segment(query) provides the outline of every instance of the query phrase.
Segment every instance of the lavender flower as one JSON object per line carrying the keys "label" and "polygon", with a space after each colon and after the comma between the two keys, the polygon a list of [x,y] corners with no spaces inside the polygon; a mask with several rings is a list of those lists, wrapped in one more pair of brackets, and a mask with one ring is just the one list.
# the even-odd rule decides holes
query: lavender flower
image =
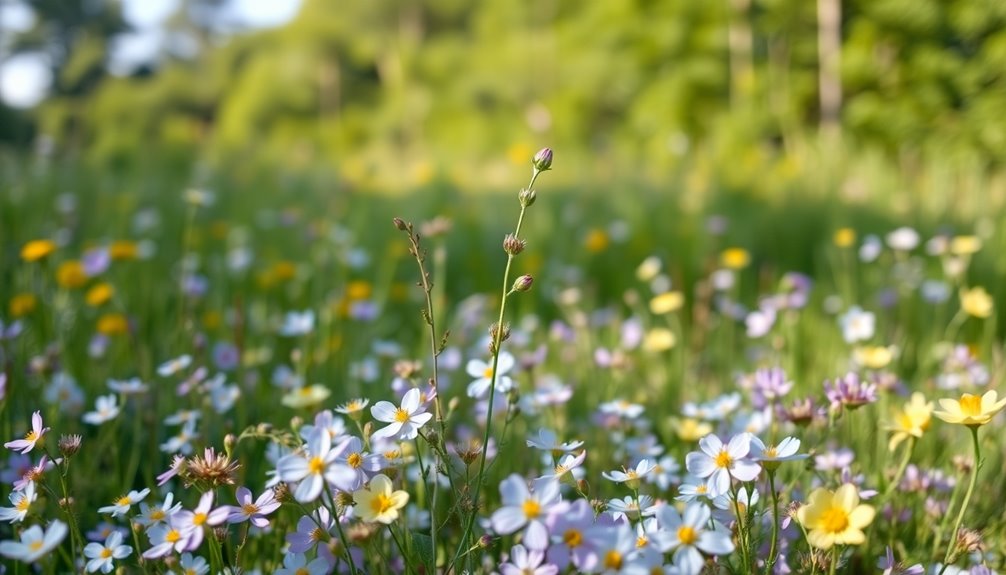
{"label": "lavender flower", "polygon": [[825,391],[833,409],[839,409],[843,408],[854,409],[877,401],[876,385],[861,382],[858,375],[850,371],[846,376],[837,378],[833,384],[829,379],[824,382]]}

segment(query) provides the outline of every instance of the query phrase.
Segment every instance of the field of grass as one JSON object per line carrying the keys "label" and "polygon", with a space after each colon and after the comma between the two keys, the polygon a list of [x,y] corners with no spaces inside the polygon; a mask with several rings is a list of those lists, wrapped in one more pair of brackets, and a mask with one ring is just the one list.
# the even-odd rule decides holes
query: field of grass
{"label": "field of grass", "polygon": [[[0,551],[10,572],[239,573],[993,573],[1006,571],[1006,514],[998,499],[1003,493],[1002,334],[1003,215],[996,182],[962,181],[930,169],[923,180],[876,183],[915,186],[857,200],[815,183],[813,167],[774,194],[691,171],[663,187],[629,182],[617,189],[587,189],[564,177],[561,149],[551,170],[516,168],[512,193],[481,193],[433,181],[410,195],[377,195],[323,176],[179,174],[114,176],[37,162],[4,160],[0,191],[0,431],[8,451],[0,473],[11,506],[0,510]],[[533,173],[536,199],[517,193]]]}

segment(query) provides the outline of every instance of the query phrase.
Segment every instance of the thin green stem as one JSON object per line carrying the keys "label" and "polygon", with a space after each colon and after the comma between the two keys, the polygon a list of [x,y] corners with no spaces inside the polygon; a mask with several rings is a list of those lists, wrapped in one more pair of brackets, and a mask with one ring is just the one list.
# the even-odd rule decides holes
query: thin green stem
{"label": "thin green stem", "polygon": [[967,509],[977,481],[978,472],[982,464],[978,434],[979,426],[969,426],[972,436],[975,460],[975,466],[971,473],[971,477],[968,489],[966,493],[953,530],[950,538],[940,574],[944,573],[950,564],[951,558],[955,555],[957,538],[965,513]]}
{"label": "thin green stem", "polygon": [[767,470],[772,501],[772,522],[773,520],[769,554],[766,563],[766,575],[771,575],[774,565],[776,561],[779,529],[779,504],[778,493],[775,487],[774,476],[776,471],[772,470]]}
{"label": "thin green stem", "polygon": [[[493,347],[492,374],[490,383],[485,432],[483,438],[478,471],[475,481],[475,485],[472,502],[472,511],[468,518],[454,557],[445,573],[450,573],[455,566],[466,546],[472,530],[478,511],[478,503],[484,476],[487,452],[491,433],[493,410],[493,405],[495,398],[498,364],[504,329],[504,316],[508,297],[511,293],[510,274],[514,257],[513,253],[508,253],[503,279],[502,290],[502,296]],[[528,205],[521,201],[521,208],[513,237],[518,238]],[[530,182],[526,189],[531,190],[540,172],[538,169],[534,169]]]}
{"label": "thin green stem", "polygon": [[832,559],[829,570],[829,575],[835,575],[839,561],[839,546],[835,545],[832,549]]}
{"label": "thin green stem", "polygon": [[388,530],[392,537],[398,549],[401,554],[403,560],[409,573],[414,573],[409,558],[394,531],[390,525],[388,525]]}
{"label": "thin green stem", "polygon": [[900,482],[908,466],[916,444],[916,437],[910,437],[908,447],[905,451],[902,459],[894,476],[884,492],[883,499],[886,500],[894,490]]}

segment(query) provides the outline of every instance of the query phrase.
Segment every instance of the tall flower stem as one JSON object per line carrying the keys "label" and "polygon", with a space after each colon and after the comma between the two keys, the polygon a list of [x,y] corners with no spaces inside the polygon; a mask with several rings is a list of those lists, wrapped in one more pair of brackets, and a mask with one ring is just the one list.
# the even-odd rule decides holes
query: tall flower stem
{"label": "tall flower stem", "polygon": [[832,547],[832,558],[829,570],[829,575],[835,575],[839,561],[839,557],[840,553],[838,544]]}
{"label": "tall flower stem", "polygon": [[[502,284],[502,295],[497,323],[493,339],[492,360],[492,375],[490,383],[486,423],[481,449],[478,472],[475,479],[475,486],[472,501],[472,510],[468,518],[454,557],[446,572],[451,572],[462,553],[466,548],[478,511],[478,503],[484,476],[488,445],[491,435],[493,410],[496,388],[498,362],[504,333],[504,316],[509,295],[513,293],[510,276],[512,264],[515,257],[515,253],[508,253]],[[532,202],[526,200],[521,197],[521,208],[513,236],[518,239],[526,211]],[[526,189],[531,194],[535,182],[538,176],[543,170],[535,166],[529,183]]]}
{"label": "tall flower stem", "polygon": [[769,554],[766,563],[766,575],[771,575],[774,565],[776,561],[779,529],[779,506],[778,493],[776,489],[774,480],[775,470],[767,470],[773,508],[772,527]]}
{"label": "tall flower stem", "polygon": [[975,462],[975,466],[971,473],[971,477],[968,488],[954,526],[943,562],[944,564],[939,573],[942,575],[947,569],[950,563],[951,559],[956,553],[957,537],[976,484],[978,472],[982,465],[980,449],[980,444],[978,436],[978,426],[968,426],[972,434]]}
{"label": "tall flower stem", "polygon": [[907,468],[916,445],[916,437],[910,437],[908,446],[904,453],[903,457],[895,474],[891,481],[888,485],[883,495],[883,499],[886,500],[897,487],[901,480]]}

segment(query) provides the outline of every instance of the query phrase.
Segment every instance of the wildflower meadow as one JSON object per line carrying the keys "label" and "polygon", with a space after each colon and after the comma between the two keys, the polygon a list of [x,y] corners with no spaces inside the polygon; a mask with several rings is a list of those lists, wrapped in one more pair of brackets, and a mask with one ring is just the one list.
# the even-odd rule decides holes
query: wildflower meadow
{"label": "wildflower meadow", "polygon": [[50,172],[22,172],[4,201],[0,390],[3,440],[0,551],[8,573],[247,573],[754,574],[985,574],[1005,571],[1002,344],[988,270],[1004,240],[999,230],[948,225],[924,231],[895,222],[858,228],[854,219],[810,235],[814,266],[795,272],[791,250],[734,244],[733,224],[745,215],[708,213],[703,227],[661,236],[676,223],[636,213],[614,193],[582,200],[592,209],[555,221],[577,196],[550,190],[549,177],[563,168],[561,151],[544,148],[520,164],[530,178],[502,197],[458,199],[464,209],[343,193],[309,200],[296,193],[248,200],[239,186],[140,191],[105,184],[68,195]]}

